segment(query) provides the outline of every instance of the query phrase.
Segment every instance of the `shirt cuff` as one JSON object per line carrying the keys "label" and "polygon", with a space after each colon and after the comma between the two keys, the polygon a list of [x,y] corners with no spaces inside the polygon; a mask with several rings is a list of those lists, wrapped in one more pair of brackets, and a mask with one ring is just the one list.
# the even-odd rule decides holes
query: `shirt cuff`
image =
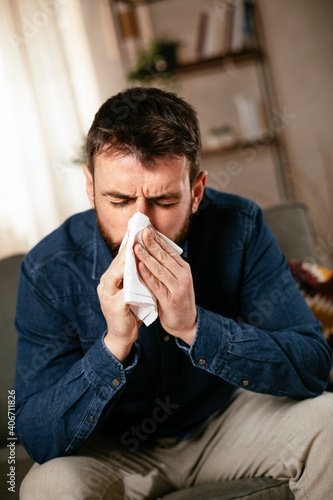
{"label": "shirt cuff", "polygon": [[112,397],[117,392],[123,387],[127,379],[137,364],[139,355],[137,346],[133,346],[126,365],[126,367],[118,360],[117,360],[107,348],[104,342],[105,332],[95,343],[89,350],[84,357],[83,364],[85,373],[90,382],[97,388],[103,391],[108,398]]}
{"label": "shirt cuff", "polygon": [[197,306],[197,327],[195,337],[191,347],[177,338],[176,343],[185,353],[189,355],[193,365],[215,375],[219,375],[226,361],[230,336],[230,331],[228,321],[224,318],[217,314]]}

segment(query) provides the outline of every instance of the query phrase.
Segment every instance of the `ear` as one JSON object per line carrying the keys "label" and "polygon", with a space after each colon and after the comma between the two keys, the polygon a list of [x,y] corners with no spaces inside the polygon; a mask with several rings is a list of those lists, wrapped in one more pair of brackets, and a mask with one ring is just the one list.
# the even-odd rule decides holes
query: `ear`
{"label": "ear", "polygon": [[86,191],[92,208],[95,208],[94,193],[94,182],[93,177],[87,165],[83,165],[83,171],[86,178]]}
{"label": "ear", "polygon": [[192,213],[196,212],[202,199],[204,192],[204,188],[206,183],[207,177],[207,171],[201,171],[193,182],[192,187],[191,194],[192,192]]}

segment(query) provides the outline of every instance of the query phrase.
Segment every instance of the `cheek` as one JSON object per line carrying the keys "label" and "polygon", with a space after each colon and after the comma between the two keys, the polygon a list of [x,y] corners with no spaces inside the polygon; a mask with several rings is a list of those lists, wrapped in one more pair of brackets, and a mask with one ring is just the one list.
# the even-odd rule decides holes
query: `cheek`
{"label": "cheek", "polygon": [[102,223],[105,230],[109,233],[111,237],[118,240],[120,238],[125,234],[127,227],[128,218],[123,214],[121,210],[114,209],[108,204],[101,203],[96,205],[96,210],[98,213],[99,218]]}
{"label": "cheek", "polygon": [[155,225],[156,229],[171,239],[173,239],[175,235],[177,235],[184,224],[186,219],[186,213],[185,208],[179,209],[175,210],[160,209],[158,216],[155,220]]}

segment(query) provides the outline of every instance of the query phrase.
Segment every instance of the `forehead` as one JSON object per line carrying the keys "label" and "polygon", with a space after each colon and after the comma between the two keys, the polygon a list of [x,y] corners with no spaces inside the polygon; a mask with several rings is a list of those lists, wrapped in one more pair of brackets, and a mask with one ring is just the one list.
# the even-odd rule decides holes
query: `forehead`
{"label": "forehead", "polygon": [[170,157],[158,158],[150,165],[146,167],[139,162],[135,156],[111,156],[99,155],[95,161],[95,167],[94,171],[95,183],[101,187],[106,187],[116,189],[132,188],[136,187],[147,188],[151,187],[160,190],[172,188],[184,189],[189,183],[189,168],[188,163],[184,157],[176,158]]}

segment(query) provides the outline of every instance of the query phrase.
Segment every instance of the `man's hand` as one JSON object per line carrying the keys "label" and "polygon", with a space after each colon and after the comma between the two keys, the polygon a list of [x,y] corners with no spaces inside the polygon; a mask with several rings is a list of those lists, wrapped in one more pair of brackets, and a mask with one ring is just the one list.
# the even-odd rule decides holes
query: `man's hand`
{"label": "man's hand", "polygon": [[181,339],[189,345],[191,345],[194,339],[196,328],[196,319],[197,313],[195,303],[195,298],[191,270],[189,264],[182,259],[172,247],[156,234],[152,227],[144,229],[142,236],[142,240],[146,248],[143,248],[140,244],[136,244],[133,249],[138,260],[138,268],[141,278],[157,300],[159,312],[159,317],[162,327],[170,334]]}
{"label": "man's hand", "polygon": [[121,251],[116,257],[101,278],[100,282],[97,289],[102,311],[107,323],[108,330],[104,340],[106,346],[113,355],[121,362],[125,361],[130,351],[133,344],[136,340],[138,335],[138,329],[142,322],[138,321],[130,309],[130,305],[124,303],[123,290],[123,281],[126,244]]}

